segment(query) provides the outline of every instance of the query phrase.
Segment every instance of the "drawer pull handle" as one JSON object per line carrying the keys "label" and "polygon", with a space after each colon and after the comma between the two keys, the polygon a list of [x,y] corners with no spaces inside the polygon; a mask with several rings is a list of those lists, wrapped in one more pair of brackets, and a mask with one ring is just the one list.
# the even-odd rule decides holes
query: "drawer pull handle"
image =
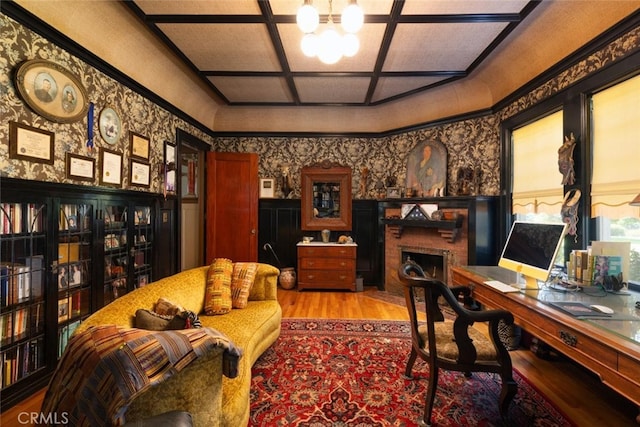
{"label": "drawer pull handle", "polygon": [[313,280],[315,276],[313,275],[307,275],[307,277],[309,280]]}
{"label": "drawer pull handle", "polygon": [[348,277],[344,275],[341,275],[340,278],[342,280],[346,279]]}
{"label": "drawer pull handle", "polygon": [[577,345],[577,341],[578,341],[576,336],[566,331],[561,330],[559,333],[561,340],[566,344],[572,347],[576,347]]}
{"label": "drawer pull handle", "polygon": [[343,267],[347,265],[346,264],[345,262],[341,262],[340,265],[341,266]]}

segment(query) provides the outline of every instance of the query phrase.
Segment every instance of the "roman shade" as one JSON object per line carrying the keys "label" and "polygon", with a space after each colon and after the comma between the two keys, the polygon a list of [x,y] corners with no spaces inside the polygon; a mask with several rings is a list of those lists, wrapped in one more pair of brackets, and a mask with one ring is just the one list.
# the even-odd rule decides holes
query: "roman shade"
{"label": "roman shade", "polygon": [[592,95],[593,148],[591,194],[591,217],[603,216],[613,219],[640,216],[640,208],[628,205],[640,191],[640,75]]}
{"label": "roman shade", "polygon": [[558,148],[563,144],[563,111],[558,111],[517,129],[512,132],[513,165],[512,208],[512,214],[542,213],[559,214],[563,197],[562,175],[558,168]]}

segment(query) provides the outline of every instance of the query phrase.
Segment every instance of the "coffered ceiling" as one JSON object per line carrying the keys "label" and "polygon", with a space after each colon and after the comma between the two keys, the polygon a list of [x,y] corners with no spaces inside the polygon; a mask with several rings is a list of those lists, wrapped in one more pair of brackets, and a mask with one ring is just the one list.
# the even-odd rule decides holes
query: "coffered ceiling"
{"label": "coffered ceiling", "polygon": [[[454,0],[358,0],[365,13],[365,24],[359,32],[360,50],[354,57],[341,59],[336,65],[325,65],[316,58],[305,57],[299,45],[303,35],[296,24],[296,14],[303,0],[257,0],[203,1],[134,0],[124,3],[212,88],[224,103],[230,106],[375,106],[404,98],[468,76],[541,2],[522,0],[464,1]],[[312,0],[321,15],[321,29],[327,22],[330,0]],[[332,0],[334,21],[339,25],[339,15],[349,0]]]}

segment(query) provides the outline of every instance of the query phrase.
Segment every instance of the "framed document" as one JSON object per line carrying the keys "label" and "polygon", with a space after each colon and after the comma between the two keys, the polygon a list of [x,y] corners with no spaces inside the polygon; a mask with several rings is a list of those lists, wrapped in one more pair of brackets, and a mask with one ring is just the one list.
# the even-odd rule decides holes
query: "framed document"
{"label": "framed document", "polygon": [[16,122],[10,122],[10,157],[17,159],[54,165],[54,133]]}
{"label": "framed document", "polygon": [[132,157],[138,158],[144,160],[149,160],[150,144],[150,139],[139,134],[134,132],[129,132],[130,140],[130,152]]}
{"label": "framed document", "polygon": [[259,198],[273,198],[275,194],[275,178],[264,178],[260,180],[260,189]]}
{"label": "framed document", "polygon": [[106,149],[101,149],[100,154],[101,171],[100,180],[100,185],[107,185],[121,187],[122,183],[122,154]]}
{"label": "framed document", "polygon": [[74,154],[67,152],[66,155],[66,172],[67,178],[84,181],[94,181],[95,177],[95,159],[91,157],[87,157]]}
{"label": "framed document", "polygon": [[146,187],[150,186],[150,163],[141,162],[131,159],[130,164],[130,181],[131,185],[141,186]]}

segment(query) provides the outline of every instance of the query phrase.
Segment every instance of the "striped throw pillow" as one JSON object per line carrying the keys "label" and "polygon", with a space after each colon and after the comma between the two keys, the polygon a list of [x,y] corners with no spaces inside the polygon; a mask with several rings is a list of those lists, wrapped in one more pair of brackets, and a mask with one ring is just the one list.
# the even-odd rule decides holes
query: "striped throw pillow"
{"label": "striped throw pillow", "polygon": [[210,266],[208,270],[207,279],[207,284],[205,294],[205,313],[208,315],[214,315],[225,314],[231,311],[232,307],[231,292],[231,278],[233,270],[233,264],[231,260],[224,258],[216,258]]}
{"label": "striped throw pillow", "polygon": [[234,264],[231,282],[232,308],[244,309],[247,306],[249,294],[255,278],[258,266],[257,263],[243,262],[238,262]]}

